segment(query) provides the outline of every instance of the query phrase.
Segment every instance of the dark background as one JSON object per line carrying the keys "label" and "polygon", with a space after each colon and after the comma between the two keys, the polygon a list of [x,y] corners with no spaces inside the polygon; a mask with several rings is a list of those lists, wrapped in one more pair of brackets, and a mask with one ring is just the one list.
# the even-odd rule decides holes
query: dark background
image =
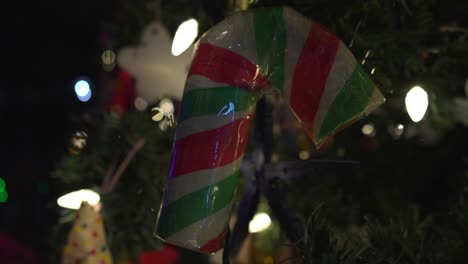
{"label": "dark background", "polygon": [[110,15],[113,1],[84,1],[11,1],[2,4],[0,31],[1,62],[2,66],[0,82],[0,110],[1,124],[0,176],[6,181],[9,197],[8,202],[0,205],[0,232],[9,234],[27,245],[45,252],[48,232],[57,219],[55,200],[58,194],[54,180],[50,178],[50,173],[59,157],[66,152],[67,143],[72,130],[70,116],[91,109],[95,100],[82,103],[76,99],[73,85],[77,78],[85,76],[91,79],[92,90],[98,86],[97,77],[101,49],[98,42],[102,24]]}

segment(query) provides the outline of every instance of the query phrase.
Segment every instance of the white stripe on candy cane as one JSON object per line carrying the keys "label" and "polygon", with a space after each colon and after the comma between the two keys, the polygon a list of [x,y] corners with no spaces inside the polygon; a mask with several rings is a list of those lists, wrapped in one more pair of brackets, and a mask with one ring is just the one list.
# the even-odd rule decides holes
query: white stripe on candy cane
{"label": "white stripe on candy cane", "polygon": [[286,102],[289,102],[289,96],[296,65],[299,57],[302,51],[304,45],[307,39],[311,26],[311,21],[303,16],[298,16],[297,12],[289,8],[284,8],[283,11],[284,21],[286,29],[286,49],[285,58],[284,73],[285,79],[283,91],[283,97]]}
{"label": "white stripe on candy cane", "polygon": [[[226,207],[219,211],[181,230],[164,239],[169,243],[193,250],[198,251],[203,246],[211,240],[215,238],[222,233],[227,226],[229,221],[232,207],[232,203],[229,203]],[[225,219],[225,221],[219,221],[219,219]],[[182,244],[181,241],[186,241]]]}
{"label": "white stripe on candy cane", "polygon": [[206,43],[230,50],[244,57],[254,64],[258,64],[258,58],[256,50],[256,44],[253,17],[254,17],[253,12],[239,12],[227,18],[212,28],[200,39],[200,43]]}
{"label": "white stripe on candy cane", "polygon": [[173,178],[168,180],[165,186],[164,196],[163,201],[163,208],[169,205],[173,202],[177,200],[186,195],[214,184],[230,176],[234,173],[239,170],[242,160],[242,155],[240,158],[229,164],[219,167],[212,169],[202,170],[190,173]]}
{"label": "white stripe on candy cane", "polygon": [[314,141],[317,141],[321,126],[330,107],[339,93],[353,73],[357,63],[349,49],[340,41],[337,52],[335,56],[335,59],[327,79],[326,86],[324,90],[321,98],[319,107],[314,120],[313,131]]}
{"label": "white stripe on candy cane", "polygon": [[195,117],[188,119],[183,120],[182,122],[178,124],[178,128],[176,132],[176,140],[179,140],[190,135],[201,132],[206,131],[212,130],[223,126],[233,122],[240,119],[244,118],[253,112],[255,105],[254,105],[249,109],[245,111],[232,112],[228,113],[224,113],[221,111],[229,111],[228,109],[229,105],[225,105],[225,109],[220,109],[220,113],[216,115],[208,115]]}

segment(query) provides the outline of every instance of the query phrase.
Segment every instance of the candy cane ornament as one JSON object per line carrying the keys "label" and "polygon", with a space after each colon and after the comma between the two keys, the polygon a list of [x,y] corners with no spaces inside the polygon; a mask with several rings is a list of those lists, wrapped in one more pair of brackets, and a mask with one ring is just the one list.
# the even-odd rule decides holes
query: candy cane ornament
{"label": "candy cane ornament", "polygon": [[155,234],[169,243],[193,250],[210,253],[222,248],[230,215],[240,167],[256,102],[266,91],[278,90],[289,103],[291,109],[314,142],[318,144],[350,123],[362,117],[384,102],[384,98],[344,44],[334,35],[290,8],[282,7],[254,10],[235,14],[216,25],[199,40],[187,78],[173,151],[171,169],[165,188]]}

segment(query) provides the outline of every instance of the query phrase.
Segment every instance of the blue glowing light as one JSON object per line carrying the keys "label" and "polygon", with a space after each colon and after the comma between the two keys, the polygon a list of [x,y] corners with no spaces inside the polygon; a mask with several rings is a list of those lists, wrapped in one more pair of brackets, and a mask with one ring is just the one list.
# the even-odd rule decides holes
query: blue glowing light
{"label": "blue glowing light", "polygon": [[92,95],[92,94],[89,83],[87,81],[83,80],[80,80],[75,84],[74,89],[78,99],[83,102],[85,102],[89,101]]}

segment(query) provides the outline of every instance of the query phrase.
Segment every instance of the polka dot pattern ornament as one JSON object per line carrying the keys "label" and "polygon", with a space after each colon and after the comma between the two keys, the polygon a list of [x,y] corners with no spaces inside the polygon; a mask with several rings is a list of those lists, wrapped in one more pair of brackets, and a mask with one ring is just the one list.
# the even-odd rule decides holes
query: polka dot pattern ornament
{"label": "polka dot pattern ornament", "polygon": [[61,263],[64,264],[113,264],[111,254],[107,245],[102,219],[98,213],[87,202],[83,202],[79,210],[76,215],[73,226],[69,234],[67,243],[63,250],[62,259]]}

